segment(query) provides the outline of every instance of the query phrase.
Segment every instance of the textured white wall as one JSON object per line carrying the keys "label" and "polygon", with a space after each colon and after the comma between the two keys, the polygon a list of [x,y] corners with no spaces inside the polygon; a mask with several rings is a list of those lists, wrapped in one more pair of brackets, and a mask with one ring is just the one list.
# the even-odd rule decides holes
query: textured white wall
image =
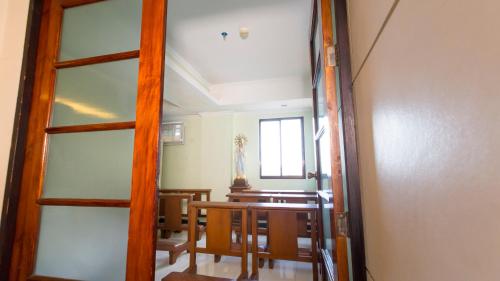
{"label": "textured white wall", "polygon": [[395,1],[349,0],[349,15],[354,76],[361,69],[354,83],[363,209],[365,229],[367,267],[375,281],[466,280],[500,280],[500,274],[497,268],[500,261],[500,224],[497,217],[500,212],[500,145],[500,96],[498,92],[500,66],[500,16],[500,2],[496,0],[470,1],[423,0],[397,2],[393,13],[369,56],[368,51]]}
{"label": "textured white wall", "polygon": [[10,152],[13,123],[16,105],[22,60],[27,18],[29,0],[0,0],[0,122],[0,209],[2,208],[6,176]]}

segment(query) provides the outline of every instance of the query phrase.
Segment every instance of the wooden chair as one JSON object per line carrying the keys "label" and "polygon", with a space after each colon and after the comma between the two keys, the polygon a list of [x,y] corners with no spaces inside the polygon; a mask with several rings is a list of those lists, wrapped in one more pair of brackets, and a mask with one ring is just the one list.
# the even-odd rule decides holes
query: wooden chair
{"label": "wooden chair", "polygon": [[[252,231],[252,273],[251,280],[258,280],[258,261],[261,257],[270,259],[270,268],[274,267],[271,260],[279,259],[306,262],[311,262],[313,271],[313,280],[318,281],[318,269],[317,228],[316,219],[318,206],[315,204],[288,204],[266,203],[249,203],[249,210],[251,211]],[[311,248],[307,249],[299,248],[298,242],[299,234],[299,226],[297,218],[299,214],[308,214],[311,218]],[[269,236],[268,247],[265,251],[261,251],[256,245],[258,244],[257,218],[259,213],[263,213],[267,213],[268,219],[268,226]]]}
{"label": "wooden chair", "polygon": [[[246,239],[242,239],[241,243],[234,243],[232,237],[232,218],[233,212],[241,212],[241,231],[243,236],[247,237],[247,203],[213,202],[192,202],[189,206],[189,217],[190,237],[189,242],[190,262],[188,270],[189,273],[196,273],[197,268],[196,263],[196,254],[199,253],[213,254],[217,256],[232,256],[241,257],[241,273],[237,280],[244,280],[248,277],[247,260],[247,256],[248,252]],[[206,228],[206,248],[197,247],[197,243],[195,237],[195,230],[199,212],[198,211],[205,208],[207,221]]]}
{"label": "wooden chair", "polygon": [[220,278],[194,274],[190,273],[180,272],[172,272],[162,279],[162,281],[234,281],[234,279]]}

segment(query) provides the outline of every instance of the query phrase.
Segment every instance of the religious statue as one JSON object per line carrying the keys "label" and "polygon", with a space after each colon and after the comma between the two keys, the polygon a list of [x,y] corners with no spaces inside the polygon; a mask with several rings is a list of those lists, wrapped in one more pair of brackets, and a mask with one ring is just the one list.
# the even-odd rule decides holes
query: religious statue
{"label": "religious statue", "polygon": [[235,137],[234,143],[235,141],[235,160],[234,158],[235,164],[236,176],[234,180],[233,186],[237,186],[244,187],[248,186],[248,185],[245,173],[245,147],[248,141],[245,135],[240,134]]}

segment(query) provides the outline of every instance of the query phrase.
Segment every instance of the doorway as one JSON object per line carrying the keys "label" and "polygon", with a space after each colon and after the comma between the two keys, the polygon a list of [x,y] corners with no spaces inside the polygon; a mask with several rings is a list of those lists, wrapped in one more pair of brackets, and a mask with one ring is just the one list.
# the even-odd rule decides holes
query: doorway
{"label": "doorway", "polygon": [[[274,57],[260,58],[243,51],[244,45],[231,56],[231,40],[244,44],[259,37],[259,29],[240,24],[229,33],[222,25],[219,32],[212,34],[225,50],[216,61],[204,62],[196,58],[188,60],[182,56],[183,47],[165,45],[163,38],[165,32],[166,10],[146,1],[139,5],[118,0],[123,5],[131,5],[124,10],[112,5],[118,1],[47,1],[43,3],[45,16],[42,20],[41,37],[49,40],[40,43],[39,56],[37,70],[40,76],[35,85],[33,109],[41,111],[31,114],[28,143],[33,145],[34,154],[26,159],[24,173],[32,181],[22,183],[17,229],[11,271],[20,276],[35,278],[39,275],[83,279],[90,277],[75,276],[73,272],[56,272],[62,268],[51,268],[42,261],[51,259],[52,249],[60,246],[44,239],[68,232],[68,237],[86,232],[72,227],[75,218],[102,230],[98,237],[119,237],[116,229],[128,230],[121,245],[122,266],[120,280],[124,276],[131,280],[135,277],[153,276],[153,261],[156,214],[157,186],[162,187],[172,164],[152,169],[148,163],[158,163],[160,152],[151,147],[163,148],[167,159],[172,146],[159,141],[162,111],[165,105],[164,121],[174,122],[193,114],[200,115],[199,134],[226,136],[223,146],[232,148],[232,138],[257,116],[259,121],[276,118],[305,117],[309,119],[309,139],[303,142],[303,154],[313,155],[302,157],[301,174],[291,175],[299,178],[289,179],[280,171],[280,184],[290,186],[301,180],[315,189],[314,177],[320,182],[321,170],[314,167],[321,164],[321,137],[330,134],[330,143],[341,127],[330,117],[330,125],[337,127],[320,135],[317,87],[320,75],[316,73],[318,58],[322,57],[324,81],[340,79],[327,69],[339,67],[331,63],[331,41],[322,33],[323,54],[309,57],[312,29],[330,13],[330,37],[334,28],[331,16],[331,1],[312,2],[307,4],[307,14],[304,43],[309,87],[308,98],[304,97],[302,91],[291,98],[284,96],[266,100],[280,85],[289,86],[288,94],[305,85],[294,79],[293,64],[285,68],[292,72],[278,76],[260,66],[247,74],[257,73],[262,76],[238,78],[234,67],[219,67],[228,73],[206,70],[203,65],[219,65],[226,59],[249,65],[267,65]],[[219,150],[213,148],[220,143],[213,140],[200,144],[200,151],[213,153],[202,155],[200,159],[227,158],[230,164],[224,175],[234,179],[233,149]],[[340,251],[347,253],[347,247],[336,245],[330,249],[333,276],[338,275],[339,280],[349,280],[344,271],[338,273],[336,261],[344,261],[344,256],[336,254]],[[111,25],[100,31],[98,39],[85,40],[85,32],[74,32],[72,28],[99,26],[99,16]],[[98,163],[114,168],[111,173],[126,175],[115,180],[116,187],[99,188],[99,182],[104,182],[109,174],[91,164]],[[113,89],[118,95],[109,99],[118,103],[106,101],[92,87],[103,86],[102,93],[113,94],[105,85],[112,80],[125,82]],[[71,165],[71,159],[87,160],[87,174],[96,175],[102,172],[102,181],[97,177],[77,178],[83,174],[70,172],[83,168]],[[102,50],[87,53],[89,43],[106,41],[106,31],[120,44],[116,50],[106,44],[89,48]],[[249,184],[266,187],[266,178],[262,176],[262,157],[257,153],[256,161],[261,173]],[[261,10],[272,19],[279,15],[272,10],[283,3],[275,3]],[[112,14],[138,20],[135,25],[113,20]],[[243,93],[239,99],[260,94],[255,101],[229,100],[236,97],[227,93]],[[322,219],[337,229],[339,210],[331,217]],[[200,66],[210,78],[208,85],[194,70]],[[266,90],[248,92],[248,82],[263,81],[267,86],[254,84],[250,86]],[[188,130],[188,121],[181,121],[186,144],[192,130]],[[253,7],[230,7],[237,11],[259,10],[258,3],[252,3]],[[175,7],[177,1],[169,1],[169,10],[181,13],[182,7]],[[331,199],[332,194],[339,194],[345,185],[336,180],[341,189],[321,197]],[[232,183],[225,180],[213,179],[218,188]],[[199,169],[208,180],[213,174],[204,166]],[[276,64],[284,68],[290,56],[285,55]],[[194,91],[202,92],[202,101],[192,99]],[[91,98],[86,101],[73,102],[79,94]],[[305,177],[305,167],[315,174],[309,181]],[[231,130],[213,125],[232,122]],[[258,135],[253,138],[258,148],[263,139]],[[340,151],[340,138],[330,151]],[[316,156],[313,145],[306,147],[308,143],[316,137]],[[83,88],[79,93],[71,90],[76,83]],[[162,98],[163,80],[166,80],[166,96]],[[65,190],[69,182],[76,183],[72,190]],[[109,221],[119,221],[115,227],[106,226]],[[89,15],[96,15],[90,22],[82,23]],[[82,155],[72,156],[76,145]],[[268,49],[279,48],[283,52],[286,48],[277,44]],[[183,95],[174,96],[171,85]],[[21,262],[21,253],[32,257]],[[108,73],[107,77],[97,77],[95,73]],[[126,167],[131,169],[131,178],[127,178]],[[161,172],[161,184],[157,184],[157,175]],[[330,97],[340,90],[331,88]],[[62,175],[72,175],[65,183]],[[95,217],[103,218],[101,222],[91,221]],[[217,75],[233,77],[227,81]],[[313,111],[311,92],[315,92]],[[329,261],[323,258],[323,264],[330,267]],[[334,237],[348,234],[333,232]],[[280,31],[287,37],[286,27]],[[126,30],[132,30],[136,37],[130,35]],[[244,108],[235,116],[235,109]],[[105,163],[110,159],[118,160],[113,163]],[[85,151],[92,151],[93,155],[85,155]],[[186,88],[185,81],[194,89]],[[221,9],[212,12],[220,15]],[[279,167],[283,166],[281,154]],[[131,182],[127,190],[125,182]],[[229,111],[234,115],[226,118]],[[135,87],[137,91],[126,92]],[[87,106],[98,103],[98,107]],[[193,26],[186,25],[187,31]],[[274,38],[267,37],[268,43]],[[207,17],[197,14],[197,18]]]}

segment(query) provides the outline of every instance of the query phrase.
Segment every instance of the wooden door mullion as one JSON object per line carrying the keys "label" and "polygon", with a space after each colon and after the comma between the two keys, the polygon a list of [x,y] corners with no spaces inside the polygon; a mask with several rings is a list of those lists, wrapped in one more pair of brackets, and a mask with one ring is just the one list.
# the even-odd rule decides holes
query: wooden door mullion
{"label": "wooden door mullion", "polygon": [[126,280],[132,281],[139,280],[153,280],[155,271],[156,237],[156,221],[159,167],[160,135],[160,128],[162,119],[165,45],[167,0],[143,0],[141,34],[138,89],[136,107],[136,119],[133,162],[128,245]]}

